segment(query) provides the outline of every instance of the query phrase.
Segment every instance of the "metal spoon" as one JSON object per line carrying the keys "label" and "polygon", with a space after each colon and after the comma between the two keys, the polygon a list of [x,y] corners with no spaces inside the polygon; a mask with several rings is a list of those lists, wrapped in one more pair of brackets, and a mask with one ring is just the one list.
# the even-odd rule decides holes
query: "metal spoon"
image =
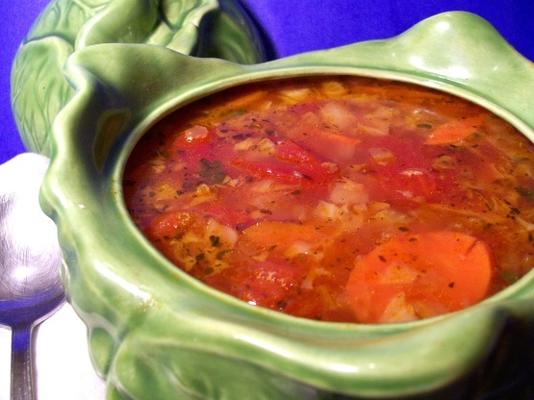
{"label": "metal spoon", "polygon": [[34,400],[36,395],[34,380],[33,332],[35,327],[54,312],[64,300],[64,291],[59,275],[61,256],[54,223],[43,214],[39,206],[38,197],[39,188],[48,164],[48,159],[36,154],[26,153],[15,158],[0,166],[0,324],[10,326],[12,331],[11,386],[11,400]]}

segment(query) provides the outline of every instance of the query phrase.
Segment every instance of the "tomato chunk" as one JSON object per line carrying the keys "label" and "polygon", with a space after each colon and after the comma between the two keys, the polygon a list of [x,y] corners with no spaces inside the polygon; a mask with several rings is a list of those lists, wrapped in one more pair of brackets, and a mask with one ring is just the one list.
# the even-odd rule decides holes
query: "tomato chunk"
{"label": "tomato chunk", "polygon": [[232,166],[257,178],[271,178],[279,182],[294,184],[303,184],[305,185],[323,183],[333,176],[333,173],[323,166],[319,160],[306,150],[292,141],[284,139],[280,139],[276,142],[274,151],[271,156],[258,159],[247,159],[246,156],[236,158],[231,161]]}
{"label": "tomato chunk", "polygon": [[297,288],[297,282],[302,278],[303,270],[282,261],[275,262],[269,261],[262,262],[251,262],[228,270],[223,274],[215,274],[206,278],[206,282],[210,285],[216,288],[232,295],[250,304],[261,306],[273,309],[283,309],[285,305],[284,300],[291,292]]}
{"label": "tomato chunk", "polygon": [[147,228],[147,233],[150,238],[154,240],[158,240],[170,238],[183,234],[191,225],[193,221],[192,215],[185,212],[168,212],[160,215],[153,220],[151,225]]}

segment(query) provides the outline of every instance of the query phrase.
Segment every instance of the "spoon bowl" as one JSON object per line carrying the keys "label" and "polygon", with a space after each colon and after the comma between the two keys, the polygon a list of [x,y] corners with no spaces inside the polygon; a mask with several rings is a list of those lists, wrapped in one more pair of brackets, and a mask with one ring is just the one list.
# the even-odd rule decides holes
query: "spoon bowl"
{"label": "spoon bowl", "polygon": [[48,165],[48,161],[45,157],[33,154],[24,154],[13,159],[0,167],[0,324],[10,326],[12,331],[11,392],[13,400],[35,398],[35,393],[32,346],[34,328],[56,310],[64,300],[64,292],[60,277],[61,253],[56,237],[56,229],[54,223],[43,214],[39,206],[38,194],[41,181]]}

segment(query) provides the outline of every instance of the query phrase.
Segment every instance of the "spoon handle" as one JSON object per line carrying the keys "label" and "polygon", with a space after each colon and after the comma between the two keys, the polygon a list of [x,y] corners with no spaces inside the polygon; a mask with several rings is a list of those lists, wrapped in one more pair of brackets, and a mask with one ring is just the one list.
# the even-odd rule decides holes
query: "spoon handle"
{"label": "spoon handle", "polygon": [[33,350],[32,352],[33,342],[32,338],[33,330],[33,326],[13,327],[12,334],[12,347],[11,370],[11,400],[35,400],[35,395]]}

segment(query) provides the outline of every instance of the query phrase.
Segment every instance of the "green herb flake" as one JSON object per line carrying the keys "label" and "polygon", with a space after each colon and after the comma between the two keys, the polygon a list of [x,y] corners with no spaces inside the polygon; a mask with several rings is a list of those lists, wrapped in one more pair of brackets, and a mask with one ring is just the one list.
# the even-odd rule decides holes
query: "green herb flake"
{"label": "green herb flake", "polygon": [[419,128],[426,129],[432,129],[432,124],[426,123],[421,123],[417,124],[418,129]]}
{"label": "green herb flake", "polygon": [[225,113],[222,115],[228,118],[232,118],[241,116],[247,113],[247,109],[245,108],[239,108],[235,109],[231,109]]}
{"label": "green herb flake", "polygon": [[215,247],[221,246],[220,245],[220,237],[215,235],[210,235],[209,238],[210,241],[212,246]]}
{"label": "green herb flake", "polygon": [[534,188],[522,187],[521,186],[515,188],[516,192],[520,194],[522,197],[531,198],[531,199],[534,198]]}
{"label": "green herb flake", "polygon": [[220,260],[227,254],[231,252],[232,251],[227,249],[225,250],[219,251],[216,255],[216,259],[219,260]]}
{"label": "green herb flake", "polygon": [[205,275],[209,275],[213,273],[214,271],[215,270],[211,267],[206,267],[204,271]]}
{"label": "green herb flake", "polygon": [[287,301],[283,300],[281,300],[277,302],[277,308],[280,310],[284,310],[287,306],[288,305]]}
{"label": "green herb flake", "polygon": [[199,172],[200,177],[204,183],[209,184],[214,184],[221,183],[224,179],[226,175],[221,162],[217,160],[200,159]]}
{"label": "green herb flake", "polygon": [[507,271],[505,270],[500,272],[500,276],[503,281],[507,284],[511,284],[517,281],[518,277],[516,274],[510,271]]}

